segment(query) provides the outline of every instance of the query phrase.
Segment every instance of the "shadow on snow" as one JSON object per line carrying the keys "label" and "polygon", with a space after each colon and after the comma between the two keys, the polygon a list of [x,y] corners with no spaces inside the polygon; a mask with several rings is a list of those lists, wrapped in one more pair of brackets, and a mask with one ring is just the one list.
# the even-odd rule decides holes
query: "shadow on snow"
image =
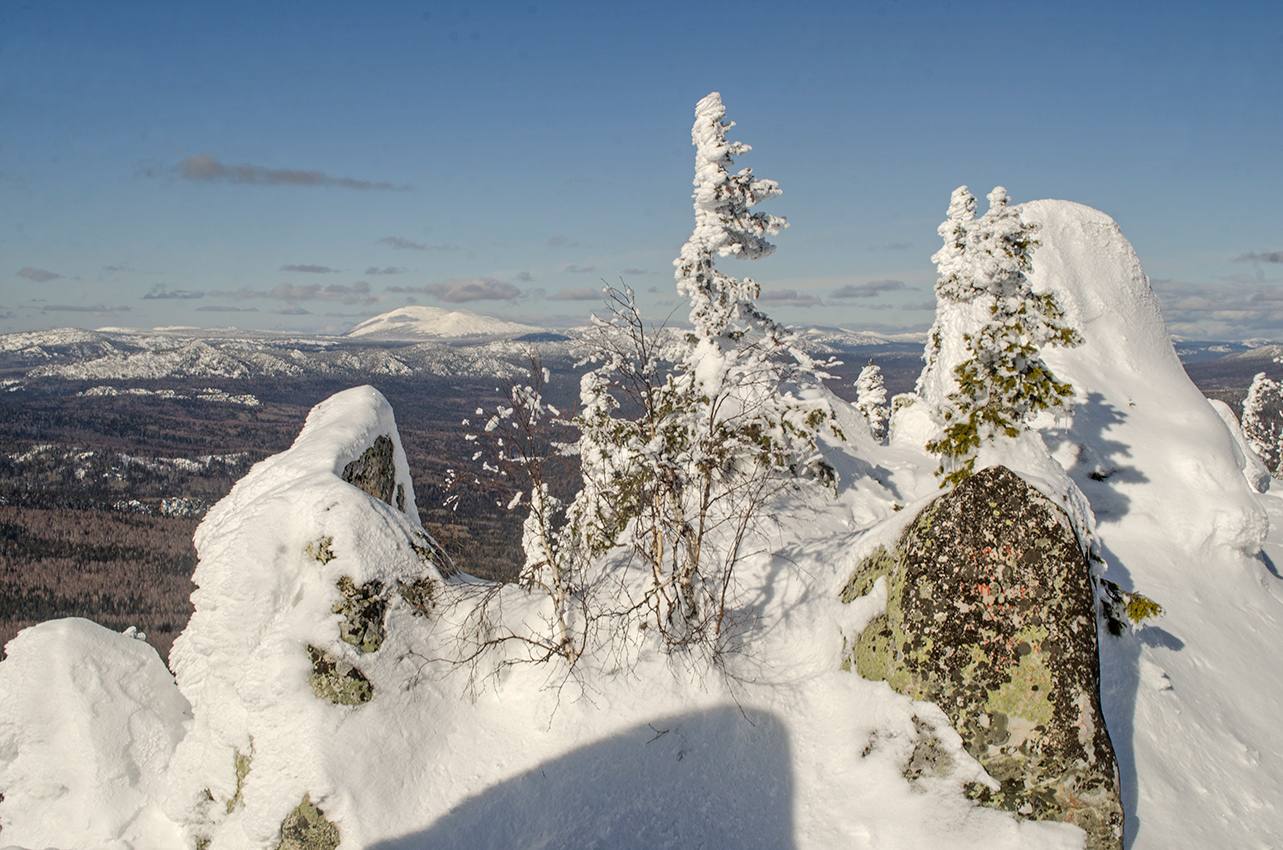
{"label": "shadow on snow", "polygon": [[789,741],[785,726],[771,713],[729,706],[657,720],[571,752],[488,789],[460,803],[425,830],[376,845],[377,850],[416,850],[420,848],[608,848],[612,849],[671,847],[740,850],[745,847],[786,848],[793,847],[792,788]]}

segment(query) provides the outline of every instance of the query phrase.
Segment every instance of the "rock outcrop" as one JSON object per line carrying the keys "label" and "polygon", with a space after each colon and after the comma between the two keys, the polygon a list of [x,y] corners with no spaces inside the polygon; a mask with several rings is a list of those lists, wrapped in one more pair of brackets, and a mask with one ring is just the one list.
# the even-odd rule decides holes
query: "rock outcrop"
{"label": "rock outcrop", "polygon": [[405,493],[403,485],[398,484],[396,480],[396,468],[394,462],[394,444],[387,435],[379,435],[368,449],[360,457],[346,465],[341,474],[342,479],[370,495],[396,507],[400,510],[405,511]]}
{"label": "rock outcrop", "polygon": [[868,591],[879,577],[887,579],[888,607],[862,631],[848,659],[865,679],[886,680],[898,693],[938,704],[996,785],[971,784],[968,794],[983,804],[1013,811],[1022,818],[1071,822],[1086,831],[1088,850],[1121,849],[1123,820],[1114,752],[1101,714],[1095,605],[1088,562],[1066,517],[1060,509],[1005,467],[991,467],[975,474],[926,508],[905,531],[895,552],[880,549],[858,567],[842,595],[846,602]]}

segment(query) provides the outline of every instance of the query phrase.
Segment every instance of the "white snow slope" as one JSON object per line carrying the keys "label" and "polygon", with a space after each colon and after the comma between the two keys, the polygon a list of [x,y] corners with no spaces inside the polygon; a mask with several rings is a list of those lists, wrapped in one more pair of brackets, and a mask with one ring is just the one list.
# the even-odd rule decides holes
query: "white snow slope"
{"label": "white snow slope", "polygon": [[[872,442],[854,409],[839,414],[849,440],[828,455],[844,479],[837,496],[805,482],[784,495],[740,571],[733,611],[745,628],[741,652],[725,657],[726,673],[646,647],[603,646],[585,655],[571,673],[560,662],[473,667],[448,663],[466,606],[419,618],[394,599],[382,649],[364,656],[337,640],[337,577],[390,581],[424,571],[412,499],[404,514],[341,482],[336,473],[382,433],[398,440],[386,400],[362,387],[317,406],[292,449],[258,465],[206,519],[198,532],[197,612],[174,650],[177,685],[145,645],[87,624],[47,623],[22,632],[0,666],[0,842],[29,847],[188,848],[207,837],[211,848],[275,848],[282,818],[307,794],[341,831],[341,849],[442,847],[973,848],[1078,848],[1084,834],[1070,825],[1028,822],[967,802],[960,787],[980,774],[937,709],[838,669],[843,646],[884,603],[885,588],[846,606],[836,593],[860,558],[900,530],[937,491],[934,459],[922,451],[923,402],[899,411],[888,446]],[[1111,580],[1161,602],[1167,615],[1117,638],[1102,633],[1104,708],[1119,760],[1130,848],[1278,847],[1283,844],[1283,732],[1276,720],[1283,625],[1283,580],[1258,551],[1269,515],[1283,518],[1283,500],[1248,488],[1230,430],[1182,373],[1137,259],[1110,218],[1074,203],[1045,201],[1022,208],[1042,228],[1033,277],[1036,290],[1052,289],[1087,342],[1045,357],[1079,394],[1074,415],[986,451],[981,463],[1004,462],[1068,503],[1093,534]],[[374,683],[374,699],[356,708],[321,702],[308,685],[307,643],[348,655]],[[918,734],[916,721],[935,727],[958,763],[951,776],[908,783],[900,773]],[[539,624],[548,612],[538,598],[510,585],[499,591],[505,624]],[[235,753],[252,754],[238,798]],[[332,561],[308,555],[323,537],[332,537]],[[1265,555],[1283,563],[1283,537],[1265,540]],[[52,713],[37,706],[46,691],[65,695]],[[398,480],[409,487],[398,443]]]}
{"label": "white snow slope", "polygon": [[1233,435],[1185,375],[1166,336],[1157,301],[1130,245],[1108,215],[1067,201],[1037,201],[1022,206],[1023,216],[1042,225],[1032,273],[1036,291],[1052,290],[1087,342],[1079,349],[1046,351],[1045,359],[1057,374],[1074,385],[1080,398],[1070,423],[1043,432],[1049,445],[1092,504],[1111,580],[1158,600],[1167,612],[1159,622],[1118,639],[1102,639],[1103,699],[1107,722],[1119,756],[1128,831],[1138,847],[1283,847],[1283,724],[1279,724],[1283,637],[1283,583],[1257,552],[1268,528],[1266,513],[1277,513],[1278,498],[1254,494],[1239,469]]}

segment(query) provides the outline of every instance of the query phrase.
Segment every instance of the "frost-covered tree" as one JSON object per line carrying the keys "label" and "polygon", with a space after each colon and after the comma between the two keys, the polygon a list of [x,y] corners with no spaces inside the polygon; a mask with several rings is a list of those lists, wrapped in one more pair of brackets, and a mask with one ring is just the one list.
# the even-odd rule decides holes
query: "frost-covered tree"
{"label": "frost-covered tree", "polygon": [[[699,102],[692,136],[696,151],[695,229],[675,263],[678,291],[690,300],[690,333],[649,328],[630,289],[607,289],[609,318],[597,319],[586,343],[591,368],[582,376],[573,453],[578,456],[582,486],[572,500],[560,499],[544,479],[557,442],[541,435],[537,425],[564,421],[543,399],[538,382],[510,388],[506,403],[482,420],[478,457],[488,477],[506,485],[505,502],[513,509],[525,504],[523,585],[546,593],[553,603],[548,637],[498,633],[491,641],[517,638],[574,662],[597,622],[625,623],[610,630],[609,640],[644,625],[670,649],[698,647],[721,651],[733,600],[734,572],[764,515],[767,501],[797,476],[811,475],[833,483],[833,469],[823,461],[818,440],[826,433],[837,435],[829,394],[820,385],[824,366],[807,356],[794,337],[757,307],[758,285],[723,274],[714,266],[717,258],[759,259],[775,249],[765,238],[786,226],[783,219],[751,211],[753,206],[780,193],[775,182],[756,179],[748,169],[732,173],[733,158],[749,146],[726,141],[725,111],[716,93]],[[607,554],[626,551],[647,568],[639,585],[630,571],[612,577]]]}
{"label": "frost-covered tree", "polygon": [[1280,461],[1283,457],[1283,420],[1280,416],[1280,408],[1283,404],[1283,387],[1262,372],[1255,375],[1243,403],[1241,425],[1248,444],[1259,456],[1273,476],[1278,477],[1280,470]]}
{"label": "frost-covered tree", "polygon": [[[964,185],[953,192],[946,219],[938,230],[945,244],[932,258],[938,269],[936,293],[940,308],[929,337],[926,368],[919,382],[919,392],[932,401],[932,415],[942,433],[925,447],[942,458],[937,474],[954,484],[971,474],[980,445],[1001,436],[1016,437],[1035,413],[1065,409],[1072,395],[1072,386],[1057,379],[1039,355],[1043,345],[1075,346],[1081,342],[1080,335],[1066,323],[1060,306],[1052,293],[1034,293],[1027,275],[1036,243],[1036,225],[1025,223],[1011,206],[1005,188],[997,187],[988,195],[989,211],[976,219],[976,201]],[[942,358],[946,336],[961,337],[961,358],[952,366]],[[943,393],[923,386],[933,381],[949,388]],[[953,326],[962,321],[972,322],[970,329]],[[951,305],[962,305],[964,310],[947,309]]]}
{"label": "frost-covered tree", "polygon": [[579,449],[585,486],[570,513],[585,547],[599,553],[625,541],[650,566],[651,582],[641,607],[671,647],[716,640],[724,630],[728,589],[743,545],[767,497],[788,474],[832,474],[819,455],[818,438],[832,423],[832,411],[819,383],[823,367],[805,354],[792,336],[757,307],[758,287],[752,280],[730,277],[715,267],[716,258],[760,259],[775,250],[767,238],[786,226],[784,219],[751,211],[756,204],[781,194],[776,182],[756,178],[748,168],[733,173],[733,156],[748,152],[749,146],[726,140],[725,108],[716,92],[698,102],[692,136],[696,150],[695,229],[675,262],[678,292],[690,300],[691,333],[649,336],[630,291],[612,292],[612,319],[600,323],[594,368],[582,378]]}
{"label": "frost-covered tree", "polygon": [[862,370],[856,381],[856,407],[863,415],[868,423],[871,435],[877,440],[882,440],[886,435],[889,412],[887,404],[887,394],[880,368],[871,361]]}

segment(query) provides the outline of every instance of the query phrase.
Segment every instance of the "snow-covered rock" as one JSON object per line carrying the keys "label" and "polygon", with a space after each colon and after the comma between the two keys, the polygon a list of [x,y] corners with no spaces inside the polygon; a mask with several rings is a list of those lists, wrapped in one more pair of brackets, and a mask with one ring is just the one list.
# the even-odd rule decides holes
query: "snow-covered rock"
{"label": "snow-covered rock", "polygon": [[[290,450],[258,464],[205,518],[195,537],[200,561],[193,577],[195,613],[170,654],[179,688],[193,705],[194,725],[177,750],[167,809],[193,839],[212,839],[211,848],[266,847],[279,840],[283,821],[305,800],[340,821],[350,797],[380,792],[381,783],[370,784],[367,772],[379,764],[360,713],[371,700],[394,701],[413,670],[399,625],[426,610],[422,604],[440,578],[429,554],[434,546],[420,527],[406,461],[389,404],[373,387],[361,387],[341,393],[316,406]],[[349,615],[375,619],[358,631],[342,628]],[[395,747],[394,732],[377,746]],[[370,762],[362,769],[353,766],[356,755]],[[385,501],[368,494],[377,487]],[[376,630],[379,640],[363,637]]]}
{"label": "snow-covered rock", "polygon": [[6,646],[7,657],[0,667],[0,838],[5,844],[32,847],[180,847],[181,833],[160,810],[170,759],[192,720],[188,706],[156,651],[130,629],[122,635],[83,619],[62,619],[25,629]]}

